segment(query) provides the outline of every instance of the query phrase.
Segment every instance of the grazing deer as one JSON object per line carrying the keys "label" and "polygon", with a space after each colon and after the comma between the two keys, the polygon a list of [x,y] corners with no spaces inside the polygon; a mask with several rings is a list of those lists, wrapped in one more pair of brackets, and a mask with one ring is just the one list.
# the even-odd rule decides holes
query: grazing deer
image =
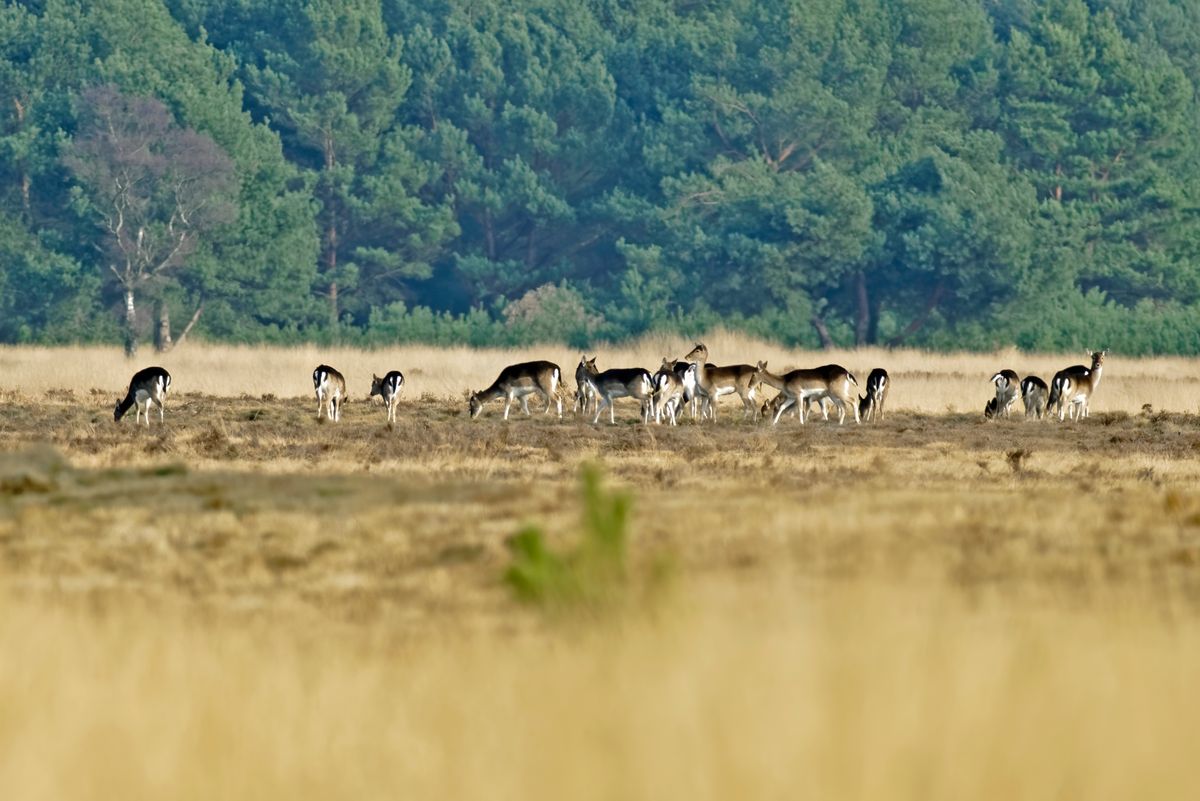
{"label": "grazing deer", "polygon": [[1085,419],[1089,414],[1090,398],[1100,382],[1106,350],[1091,352],[1091,367],[1077,365],[1063,369],[1054,375],[1050,388],[1047,408],[1052,412],[1057,409],[1060,423],[1069,412],[1072,419]]}
{"label": "grazing deer", "polygon": [[697,394],[702,403],[702,419],[704,409],[708,410],[710,416],[715,422],[716,416],[717,399],[723,395],[737,393],[741,399],[744,407],[744,416],[757,417],[759,410],[756,402],[756,391],[762,382],[757,375],[755,368],[745,364],[718,367],[708,363],[708,349],[701,343],[697,343],[691,351],[684,357],[685,361],[695,363]]}
{"label": "grazing deer", "polygon": [[1020,380],[1016,372],[1010,369],[1004,369],[993,375],[990,380],[995,386],[995,404],[992,416],[997,417],[1002,416],[1006,418],[1010,416],[1011,408],[1015,403],[1019,394]]}
{"label": "grazing deer", "polygon": [[[824,421],[828,421],[828,409],[834,404],[829,397],[807,396],[802,402],[789,406],[792,416],[799,417],[802,409],[806,420],[811,416],[814,403],[822,415]],[[763,418],[773,418],[781,403],[785,400],[785,396],[781,393],[766,400],[760,408],[759,416]]]}
{"label": "grazing deer", "polygon": [[1026,417],[1035,417],[1039,420],[1043,418],[1047,410],[1048,386],[1043,380],[1036,376],[1031,375],[1024,378],[1020,385],[1021,395],[1024,406]]}
{"label": "grazing deer", "polygon": [[[655,423],[661,423],[662,414],[665,410],[671,425],[677,425],[677,413],[687,398],[689,379],[691,386],[695,387],[695,365],[684,362],[673,362],[664,358],[661,368],[652,378],[653,384],[653,404]],[[677,369],[677,365],[683,365],[682,374]]]}
{"label": "grazing deer", "polygon": [[866,395],[859,397],[859,414],[863,422],[881,421],[883,417],[883,410],[890,386],[890,380],[887,371],[881,368],[874,368],[868,376],[866,386]]}
{"label": "grazing deer", "polygon": [[558,417],[562,418],[562,399],[559,393],[561,382],[561,371],[558,365],[548,361],[541,360],[511,365],[503,369],[492,385],[483,390],[470,394],[468,407],[472,420],[480,415],[486,402],[503,397],[505,401],[503,419],[508,420],[511,405],[514,400],[520,400],[523,412],[529,416],[528,397],[535,393],[540,394],[546,401],[545,413],[549,413],[552,405],[557,404]]}
{"label": "grazing deer", "polygon": [[597,423],[604,408],[610,408],[610,423],[615,424],[615,411],[613,403],[616,398],[629,397],[640,401],[642,422],[648,423],[653,410],[654,386],[651,374],[643,368],[615,368],[600,372],[596,366],[596,357],[585,361],[587,375],[583,378],[591,387],[598,400],[593,423]]}
{"label": "grazing deer", "polygon": [[114,420],[119,422],[131,407],[136,407],[135,425],[140,422],[144,410],[146,424],[149,428],[150,403],[156,403],[160,411],[160,425],[164,422],[165,399],[171,383],[171,376],[163,367],[151,366],[137,372],[132,376],[126,397],[115,405]]}
{"label": "grazing deer", "polygon": [[387,422],[392,423],[396,421],[396,407],[398,403],[400,391],[404,383],[404,375],[399,371],[394,370],[389,372],[382,378],[373,374],[370,394],[370,398],[378,395],[382,398],[387,410]]}
{"label": "grazing deer", "polygon": [[[780,400],[776,407],[772,424],[775,425],[786,410],[805,402],[809,398],[818,399],[829,398],[839,411],[839,425],[844,423],[847,407],[852,408],[856,424],[861,422],[859,406],[855,401],[855,395],[850,387],[858,387],[857,381],[851,373],[843,367],[832,364],[810,369],[793,370],[781,376],[768,372],[766,361],[759,361],[756,367],[756,374],[760,381],[774,387],[780,391]],[[806,414],[802,411],[799,418],[803,425],[806,420]]]}
{"label": "grazing deer", "polygon": [[345,379],[339,371],[327,365],[320,365],[313,371],[313,382],[318,403],[317,414],[318,421],[322,419],[322,411],[325,410],[325,417],[336,422],[340,420],[340,409],[346,393]]}
{"label": "grazing deer", "polygon": [[997,416],[998,412],[998,403],[996,397],[991,397],[985,405],[984,414],[985,419],[991,419]]}

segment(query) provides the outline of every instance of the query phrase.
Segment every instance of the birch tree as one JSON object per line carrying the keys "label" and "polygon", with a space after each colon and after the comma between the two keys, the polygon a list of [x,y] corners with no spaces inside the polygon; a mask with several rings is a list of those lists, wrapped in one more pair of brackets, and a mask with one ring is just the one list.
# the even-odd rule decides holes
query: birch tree
{"label": "birch tree", "polygon": [[63,156],[65,164],[78,183],[74,198],[96,218],[101,234],[95,246],[103,255],[103,265],[122,295],[126,355],[135,356],[138,346],[138,296],[158,290],[175,278],[208,235],[234,218],[237,186],[233,162],[210,137],[177,124],[168,108],[156,99],[124,95],[111,86],[89,88],[82,95],[79,130]]}

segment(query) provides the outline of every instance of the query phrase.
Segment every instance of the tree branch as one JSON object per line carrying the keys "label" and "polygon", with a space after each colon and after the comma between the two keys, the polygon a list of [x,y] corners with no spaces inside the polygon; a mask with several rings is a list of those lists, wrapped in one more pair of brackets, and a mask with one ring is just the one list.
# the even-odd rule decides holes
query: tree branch
{"label": "tree branch", "polygon": [[180,334],[174,340],[171,349],[179,346],[186,338],[200,317],[204,309],[204,302],[201,301],[198,307]]}
{"label": "tree branch", "polygon": [[920,329],[926,322],[938,304],[945,291],[945,284],[944,279],[937,283],[923,311],[901,332],[887,342],[887,347],[895,347],[899,345],[908,337]]}
{"label": "tree branch", "polygon": [[822,349],[829,350],[834,348],[835,344],[822,317],[815,313],[811,316],[810,321],[818,335]]}

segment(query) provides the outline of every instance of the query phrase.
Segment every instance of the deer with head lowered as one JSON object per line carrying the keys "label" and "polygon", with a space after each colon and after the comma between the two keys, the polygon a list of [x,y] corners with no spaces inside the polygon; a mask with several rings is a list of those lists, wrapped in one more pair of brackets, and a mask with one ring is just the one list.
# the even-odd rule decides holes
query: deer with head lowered
{"label": "deer with head lowered", "polygon": [[586,372],[584,379],[590,386],[597,399],[597,406],[593,423],[597,423],[604,408],[610,408],[610,423],[615,424],[615,411],[613,403],[616,398],[627,397],[636,399],[640,402],[642,422],[648,423],[653,412],[654,394],[653,379],[648,371],[642,368],[616,368],[603,371],[598,370],[595,357],[585,360]]}
{"label": "deer with head lowered", "polygon": [[[832,401],[827,397],[808,396],[800,403],[792,404],[789,408],[790,413],[798,419],[802,412],[805,420],[810,419],[815,404],[824,421],[828,421],[829,407],[833,405]],[[758,415],[762,418],[773,418],[781,405],[787,398],[781,393],[763,402]],[[862,407],[860,401],[860,417]]]}
{"label": "deer with head lowered", "polygon": [[[847,407],[852,408],[856,423],[861,422],[859,406],[853,389],[858,387],[857,381],[849,371],[839,365],[832,364],[810,369],[793,370],[783,375],[769,373],[766,361],[759,361],[756,368],[756,374],[762,382],[779,390],[781,399],[776,406],[772,425],[777,424],[783,413],[794,406],[805,405],[809,398],[820,400],[827,397],[839,411],[839,425],[844,423]],[[805,423],[806,417],[803,409],[800,414],[801,423]]]}
{"label": "deer with head lowered", "polygon": [[1021,380],[1020,389],[1026,417],[1035,417],[1041,420],[1046,413],[1047,408],[1048,390],[1047,384],[1037,376],[1030,375]]}
{"label": "deer with head lowered", "polygon": [[753,366],[747,365],[715,366],[708,363],[708,348],[701,343],[697,343],[691,351],[684,357],[684,361],[694,363],[696,367],[696,393],[702,403],[702,413],[707,410],[711,418],[716,421],[717,399],[723,395],[736,393],[743,402],[744,416],[757,417],[759,410],[756,402],[756,391],[762,382]]}
{"label": "deer with head lowered", "polygon": [[130,408],[136,407],[135,424],[140,422],[144,410],[146,424],[149,428],[149,415],[151,403],[157,404],[160,412],[160,424],[164,422],[165,399],[171,383],[171,376],[164,368],[155,366],[140,370],[132,376],[125,398],[116,404],[114,411],[114,421],[119,422]]}
{"label": "deer with head lowered", "polygon": [[1010,369],[1003,369],[992,376],[991,381],[995,387],[995,403],[992,407],[991,417],[1009,417],[1013,406],[1017,399],[1020,388],[1020,379],[1016,372]]}
{"label": "deer with head lowered", "polygon": [[531,394],[540,394],[546,401],[545,413],[550,413],[551,408],[557,403],[558,418],[562,418],[562,400],[559,394],[561,382],[561,371],[558,365],[548,361],[541,360],[511,365],[503,369],[490,387],[469,395],[468,407],[471,418],[479,417],[486,402],[500,398],[505,399],[503,418],[507,421],[512,401],[519,400],[524,412],[529,416],[528,399]]}
{"label": "deer with head lowered", "polygon": [[380,396],[384,402],[387,412],[387,419],[388,423],[394,423],[396,418],[396,407],[398,403],[400,391],[404,383],[404,376],[400,371],[392,370],[381,378],[373,374],[370,393],[370,397]]}
{"label": "deer with head lowered", "polygon": [[886,370],[879,368],[874,368],[868,376],[866,386],[866,395],[859,397],[859,415],[863,422],[881,421],[883,417],[883,410],[890,386],[890,379]]}
{"label": "deer with head lowered", "polygon": [[1051,383],[1048,401],[1048,409],[1052,412],[1057,409],[1060,423],[1069,412],[1071,419],[1083,419],[1088,416],[1090,399],[1100,381],[1107,350],[1090,352],[1092,366],[1086,367],[1079,365],[1069,367],[1056,373]]}

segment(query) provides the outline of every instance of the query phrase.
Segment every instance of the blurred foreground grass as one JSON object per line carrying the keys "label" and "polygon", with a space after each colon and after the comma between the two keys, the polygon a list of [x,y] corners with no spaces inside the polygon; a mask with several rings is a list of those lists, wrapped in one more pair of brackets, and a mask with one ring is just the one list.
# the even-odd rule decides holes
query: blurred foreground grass
{"label": "blurred foreground grass", "polygon": [[781,580],[755,584],[711,582],[681,588],[676,607],[647,620],[583,630],[395,640],[386,625],[320,629],[267,619],[235,625],[147,609],[99,614],[9,602],[0,615],[0,789],[6,798],[195,798],[766,799],[770,798],[1007,799],[1060,798],[1191,798],[1199,708],[1200,631],[1194,617],[1166,615],[1143,597],[1115,595],[1084,611],[993,597],[971,603],[953,588],[854,582],[814,590]]}

